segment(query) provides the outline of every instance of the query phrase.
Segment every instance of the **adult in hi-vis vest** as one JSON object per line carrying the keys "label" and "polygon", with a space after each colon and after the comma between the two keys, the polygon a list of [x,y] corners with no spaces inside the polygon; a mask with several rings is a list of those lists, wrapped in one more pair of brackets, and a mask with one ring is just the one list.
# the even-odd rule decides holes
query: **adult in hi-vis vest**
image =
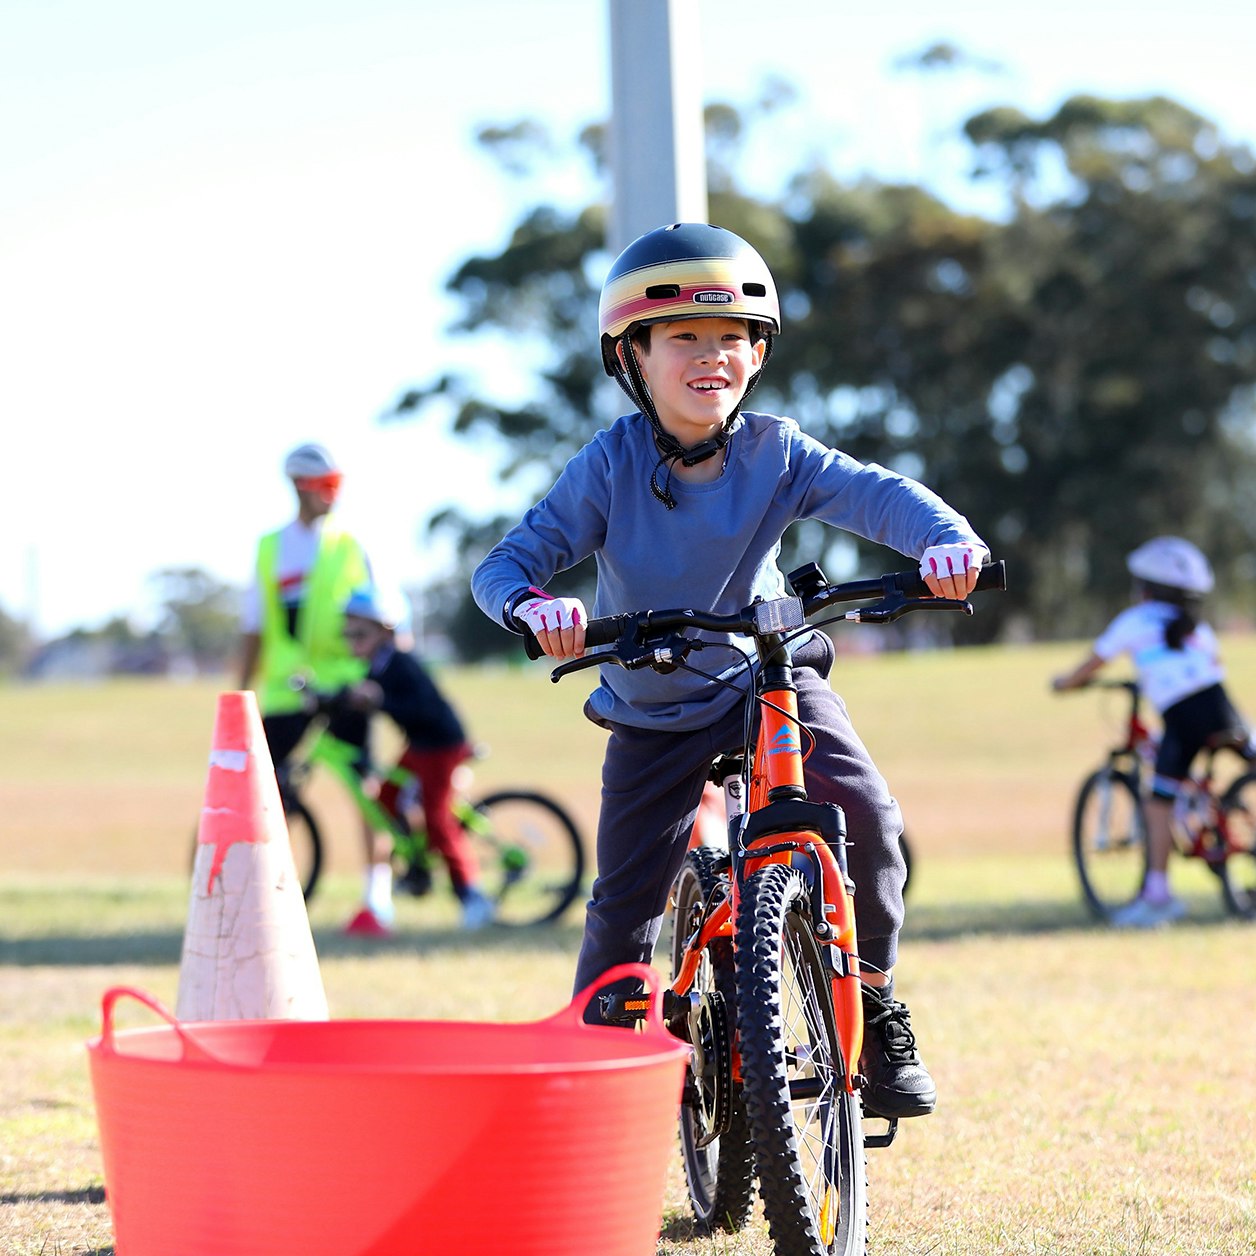
{"label": "adult in hi-vis vest", "polygon": [[[242,613],[240,689],[255,688],[272,759],[278,772],[308,729],[312,716],[298,680],[312,690],[330,693],[364,678],[366,666],[354,656],[343,636],[344,605],[353,591],[372,581],[371,567],[363,546],[330,518],[343,479],[341,470],[326,447],[308,442],[291,451],[283,468],[293,483],[298,505],[296,519],[260,539],[252,580],[245,594]],[[349,923],[346,931],[371,935],[387,934],[393,918],[392,889],[387,842],[363,826],[366,863],[364,905]],[[330,718],[329,732],[360,748],[359,769],[365,775],[370,766],[368,714],[347,710]]]}

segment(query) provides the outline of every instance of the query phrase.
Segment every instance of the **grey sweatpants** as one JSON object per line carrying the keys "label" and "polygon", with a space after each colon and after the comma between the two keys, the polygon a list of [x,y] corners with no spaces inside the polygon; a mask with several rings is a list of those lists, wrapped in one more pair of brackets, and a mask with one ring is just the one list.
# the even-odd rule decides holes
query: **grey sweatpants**
{"label": "grey sweatpants", "polygon": [[[744,708],[740,702],[712,728],[670,734],[612,723],[603,769],[602,802],[597,838],[597,867],[574,983],[578,993],[614,964],[650,961],[660,932],[670,887],[684,859],[708,769],[715,754],[743,748]],[[821,674],[796,660],[794,674],[801,720],[817,741],[804,769],[808,796],[814,801],[838,803],[846,814],[849,873],[856,886],[855,903],[859,952],[869,967],[885,970],[894,966],[903,914],[903,889],[906,873],[898,841],[903,826],[899,807],[850,722],[845,705]]]}

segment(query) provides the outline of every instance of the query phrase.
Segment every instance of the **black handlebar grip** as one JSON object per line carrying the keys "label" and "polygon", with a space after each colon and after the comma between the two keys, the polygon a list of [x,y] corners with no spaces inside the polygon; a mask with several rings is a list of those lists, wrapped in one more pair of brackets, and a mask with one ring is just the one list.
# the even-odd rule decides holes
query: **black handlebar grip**
{"label": "black handlebar grip", "polygon": [[[589,648],[609,644],[619,639],[625,626],[636,618],[631,615],[616,615],[590,619],[586,625],[585,646]],[[544,656],[535,636],[530,630],[520,625],[523,634],[525,652],[530,659],[538,659]]]}
{"label": "black handlebar grip", "polygon": [[585,648],[609,644],[619,639],[627,625],[636,618],[631,615],[614,615],[590,619],[586,626]]}
{"label": "black handlebar grip", "polygon": [[[981,569],[974,592],[1006,590],[1006,573],[1004,560],[997,560],[986,565]],[[922,576],[917,572],[905,572],[900,575],[899,587],[904,595],[912,597],[927,597],[932,595]]]}

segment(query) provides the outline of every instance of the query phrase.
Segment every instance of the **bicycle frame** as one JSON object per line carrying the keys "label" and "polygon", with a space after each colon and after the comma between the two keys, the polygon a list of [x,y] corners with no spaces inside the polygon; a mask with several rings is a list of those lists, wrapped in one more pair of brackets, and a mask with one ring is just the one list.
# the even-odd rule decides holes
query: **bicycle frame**
{"label": "bicycle frame", "polygon": [[[889,1115],[885,1133],[870,1137],[862,1128],[859,1063],[864,1037],[863,997],[851,885],[847,879],[845,817],[840,806],[808,799],[804,771],[804,738],[812,735],[801,722],[789,643],[835,619],[885,624],[912,610],[973,612],[969,602],[934,598],[916,570],[832,586],[814,563],[787,576],[794,596],[757,600],[732,614],[693,609],[650,610],[593,618],[586,624],[585,651],[603,644],[613,648],[563,662],[550,673],[553,682],[581,669],[611,664],[666,673],[681,667],[694,649],[739,647],[691,635],[696,630],[751,638],[756,652],[739,776],[725,780],[728,845],[695,843],[674,883],[673,983],[663,992],[668,1027],[694,1047],[680,1112],[680,1134],[691,1199],[700,1223],[739,1229],[750,1215],[752,1144],[764,1213],[781,1251],[827,1250],[840,1239],[844,1252],[863,1252],[866,1211],[864,1148],[891,1145],[899,1119]],[[644,1017],[648,1002],[634,993],[603,995],[603,1019],[626,1025]],[[1005,588],[1001,562],[978,573],[976,588]],[[811,618],[840,602],[870,603],[818,622]],[[689,667],[712,683],[725,684],[738,667],[717,676]],[[539,658],[539,644],[524,634],[528,654]],[[710,776],[717,781],[734,768],[723,762]],[[748,809],[738,812],[737,787],[743,786]]]}
{"label": "bicycle frame", "polygon": [[[372,831],[389,834],[396,854],[407,861],[427,858],[429,847],[424,829],[412,829],[367,792],[355,766],[360,752],[359,748],[336,737],[325,728],[317,733],[304,759],[306,768],[325,767],[339,780]],[[455,793],[452,802],[453,814],[465,828],[483,834],[490,830],[490,824],[471,802],[460,793]],[[415,774],[400,765],[393,765],[383,779],[403,789],[417,781]]]}
{"label": "bicycle frame", "polygon": [[[304,759],[309,768],[322,766],[326,768],[339,780],[373,831],[389,833],[395,841],[406,836],[395,818],[367,793],[355,765],[361,752],[359,748],[334,736],[323,728],[317,733]],[[400,769],[408,778],[412,775]],[[399,784],[408,783],[402,779]]]}
{"label": "bicycle frame", "polygon": [[[1220,742],[1205,747],[1202,767],[1192,771],[1183,781],[1175,804],[1171,832],[1177,853],[1186,858],[1199,858],[1212,862],[1218,857],[1218,846],[1208,839],[1215,836],[1223,853],[1232,846],[1225,814],[1219,804],[1221,791],[1214,788],[1216,756],[1230,743]],[[1130,680],[1091,681],[1093,687],[1126,690],[1130,698],[1124,742],[1108,752],[1108,765],[1117,772],[1127,763],[1126,773],[1136,782],[1140,797],[1145,797],[1148,790],[1148,773],[1154,763],[1157,737],[1141,715],[1142,695],[1138,682]]]}
{"label": "bicycle frame", "polygon": [[[681,968],[670,990],[678,997],[688,997],[705,950],[716,938],[733,938],[742,882],[749,873],[769,863],[791,864],[799,854],[809,859],[819,878],[823,919],[815,921],[817,939],[832,947],[834,955],[832,990],[845,1067],[844,1087],[853,1094],[863,1036],[863,1017],[851,890],[843,869],[820,825],[815,829],[776,827],[774,812],[783,824],[804,814],[798,806],[815,807],[806,801],[797,699],[783,639],[778,636],[758,641],[762,669],[754,698],[759,710],[758,731],[751,748],[748,805],[736,825],[730,893],[705,914],[701,925],[686,946]],[[761,836],[745,837],[757,828],[765,829]],[[768,667],[769,659],[784,659]],[[844,824],[836,837],[844,838]]]}

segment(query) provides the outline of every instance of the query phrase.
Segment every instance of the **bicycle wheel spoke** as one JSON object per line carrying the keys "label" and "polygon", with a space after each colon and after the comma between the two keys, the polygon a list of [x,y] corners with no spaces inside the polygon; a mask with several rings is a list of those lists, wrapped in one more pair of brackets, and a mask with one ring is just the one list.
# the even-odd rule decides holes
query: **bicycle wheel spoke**
{"label": "bicycle wheel spoke", "polygon": [[[740,1090],[732,1081],[732,1028],[727,1017],[735,996],[732,948],[728,939],[716,939],[702,952],[692,991],[703,1002],[699,1012],[689,1018],[690,1035],[695,1048],[686,1079],[686,1100],[680,1112],[680,1142],[688,1190],[695,1218],[704,1229],[740,1230],[748,1223],[753,1199],[752,1157],[746,1116]],[[672,975],[677,975],[684,961],[686,945],[699,920],[703,904],[723,886],[711,851],[699,848],[688,855],[673,889]]]}
{"label": "bicycle wheel spoke", "polygon": [[1244,919],[1256,919],[1256,773],[1247,773],[1232,784],[1226,792],[1220,804],[1221,823],[1224,827],[1225,859],[1217,867],[1227,908],[1234,914]]}
{"label": "bicycle wheel spoke", "polygon": [[737,930],[738,1018],[747,1109],[754,1137],[756,1165],[767,1218],[778,1250],[855,1254],[866,1250],[866,1189],[859,1101],[847,1088],[832,999],[830,972],[811,927],[808,885],[803,876],[786,866],[773,864],[750,876],[743,891]]}
{"label": "bicycle wheel spoke", "polygon": [[547,797],[533,793],[507,791],[487,796],[463,820],[476,854],[487,891],[495,900],[497,922],[513,926],[554,922],[574,902],[581,889],[584,865],[583,847],[573,821],[560,806]]}
{"label": "bicycle wheel spoke", "polygon": [[802,953],[797,934],[786,935],[782,984],[782,1012],[787,1028],[787,1040],[795,1044],[786,1050],[786,1066],[795,1071],[790,1080],[790,1094],[803,1171],[806,1177],[813,1215],[818,1217],[833,1208],[830,1195],[834,1169],[833,1136],[834,1092],[837,1080],[820,1011],[824,1005],[817,984],[817,975]]}
{"label": "bicycle wheel spoke", "polygon": [[1084,896],[1093,913],[1101,918],[1106,918],[1137,896],[1141,889],[1146,869],[1146,828],[1136,785],[1132,778],[1105,766],[1092,774],[1082,786],[1075,809],[1073,836],[1073,853]]}

